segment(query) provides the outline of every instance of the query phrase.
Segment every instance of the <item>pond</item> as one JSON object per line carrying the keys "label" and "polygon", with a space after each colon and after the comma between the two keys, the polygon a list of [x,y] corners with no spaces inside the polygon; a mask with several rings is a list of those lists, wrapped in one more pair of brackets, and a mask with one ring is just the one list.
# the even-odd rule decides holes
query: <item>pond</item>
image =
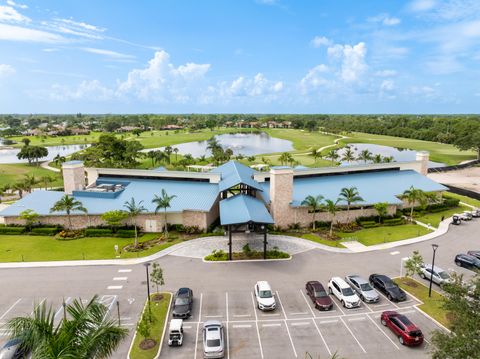
{"label": "pond", "polygon": [[[81,144],[77,145],[71,145],[51,146],[47,146],[48,152],[48,156],[39,160],[44,161],[51,160],[58,154],[61,156],[67,156],[74,153],[82,150],[91,145],[88,144]],[[5,148],[0,147],[0,164],[25,163],[29,162],[26,160],[19,160],[16,155],[20,152],[20,148],[13,148],[9,147]]]}
{"label": "pond", "polygon": [[[241,154],[245,156],[248,156],[278,152],[284,152],[291,151],[294,149],[291,141],[281,139],[272,137],[265,133],[250,134],[244,133],[238,133],[236,134],[228,134],[216,135],[215,137],[224,150],[231,148],[235,156],[236,155]],[[174,148],[178,148],[180,154],[190,154],[194,157],[199,157],[204,155],[208,157],[211,156],[211,152],[207,149],[208,141],[198,141],[196,142],[189,142],[171,146]],[[162,146],[159,150],[165,150]],[[150,151],[155,149],[144,150],[146,151]]]}
{"label": "pond", "polygon": [[[398,148],[374,144],[362,143],[350,143],[349,145],[353,151],[356,157],[362,150],[368,150],[374,155],[380,154],[384,157],[393,157],[394,162],[400,162],[413,161],[416,159],[416,155],[417,151],[412,150],[408,149]],[[429,168],[438,167],[442,167],[446,164],[431,161],[429,161]],[[349,163],[345,161],[341,161],[342,166],[354,164],[363,164],[363,161],[353,161]],[[342,157],[345,151],[344,147],[337,152]]]}

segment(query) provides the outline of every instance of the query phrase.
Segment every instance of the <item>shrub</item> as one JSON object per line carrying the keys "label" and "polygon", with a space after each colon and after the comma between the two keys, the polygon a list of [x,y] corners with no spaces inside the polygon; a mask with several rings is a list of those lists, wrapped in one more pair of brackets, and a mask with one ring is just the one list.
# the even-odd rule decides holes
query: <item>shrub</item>
{"label": "shrub", "polygon": [[248,243],[246,244],[242,247],[243,254],[244,253],[247,257],[251,257],[252,255],[252,251]]}
{"label": "shrub", "polygon": [[16,227],[7,226],[3,227],[0,227],[0,234],[4,234],[17,235],[23,234],[26,230],[26,228],[24,227]]}
{"label": "shrub", "polygon": [[85,236],[88,237],[101,237],[110,236],[113,234],[112,229],[107,229],[93,228],[89,228],[85,230]]}
{"label": "shrub", "polygon": [[329,230],[331,223],[332,222],[316,221],[315,221],[315,224],[316,228],[321,228],[323,229],[328,228]]}
{"label": "shrub", "polygon": [[222,261],[227,260],[227,254],[225,251],[221,250],[213,250],[211,254],[205,257],[205,260],[210,261]]}
{"label": "shrub", "polygon": [[198,234],[202,232],[198,226],[183,226],[184,228],[184,232],[187,234]]}
{"label": "shrub", "polygon": [[61,231],[61,228],[55,227],[36,227],[32,228],[30,235],[40,235],[53,236],[57,234],[57,233]]}
{"label": "shrub", "polygon": [[131,238],[135,237],[135,230],[118,229],[116,233],[116,236],[122,238]]}
{"label": "shrub", "polygon": [[389,226],[401,225],[405,223],[405,220],[402,218],[392,218],[390,219],[385,219],[384,221],[384,225]]}
{"label": "shrub", "polygon": [[56,235],[57,239],[62,240],[69,240],[74,239],[81,238],[84,236],[84,232],[81,230],[63,230]]}
{"label": "shrub", "polygon": [[288,227],[289,230],[297,230],[301,229],[301,227],[300,223],[296,222],[296,223],[289,224]]}

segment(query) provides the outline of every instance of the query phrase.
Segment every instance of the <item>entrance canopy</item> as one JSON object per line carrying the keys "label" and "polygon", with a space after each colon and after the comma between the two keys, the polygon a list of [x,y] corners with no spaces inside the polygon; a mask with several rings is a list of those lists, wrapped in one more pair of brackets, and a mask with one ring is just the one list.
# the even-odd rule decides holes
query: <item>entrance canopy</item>
{"label": "entrance canopy", "polygon": [[221,225],[231,225],[247,223],[270,224],[274,223],[273,219],[262,201],[253,197],[243,194],[239,194],[220,201],[220,215]]}

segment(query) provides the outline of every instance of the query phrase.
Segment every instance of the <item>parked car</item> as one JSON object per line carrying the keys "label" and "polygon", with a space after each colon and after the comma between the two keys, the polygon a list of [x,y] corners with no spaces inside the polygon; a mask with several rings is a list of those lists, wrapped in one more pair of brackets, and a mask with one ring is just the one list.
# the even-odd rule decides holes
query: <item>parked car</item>
{"label": "parked car", "polygon": [[274,310],[276,307],[276,302],[271,287],[267,281],[258,281],[254,287],[254,291],[257,303],[258,309],[265,311]]}
{"label": "parked car", "polygon": [[476,208],[471,211],[474,218],[479,218],[480,216],[480,209],[478,208]]}
{"label": "parked car", "polygon": [[332,277],[328,284],[329,292],[335,296],[341,303],[345,308],[352,308],[359,307],[361,303],[360,298],[356,295],[354,291],[342,278],[338,277]]}
{"label": "parked car", "polygon": [[310,281],[306,283],[306,290],[307,294],[310,298],[314,304],[316,309],[323,310],[331,310],[333,306],[333,301],[329,296],[321,283],[317,281]]}
{"label": "parked car", "polygon": [[474,256],[467,254],[457,254],[455,258],[455,263],[457,266],[464,267],[470,269],[480,269],[480,259],[479,259]]}
{"label": "parked car", "polygon": [[468,221],[472,219],[473,218],[471,218],[464,213],[458,213],[460,214],[456,214],[453,216],[457,216],[463,221]]}
{"label": "parked car", "polygon": [[441,286],[443,284],[452,282],[452,278],[447,271],[444,270],[436,266],[433,267],[433,276],[432,273],[432,265],[430,264],[422,264],[420,267],[420,275],[423,279],[427,279],[429,282],[431,278],[433,282]]}
{"label": "parked car", "polygon": [[475,257],[478,259],[480,259],[480,250],[471,250],[466,253],[469,255]]}
{"label": "parked car", "polygon": [[214,320],[209,320],[204,323],[203,328],[203,338],[204,354],[204,358],[224,358],[225,347],[224,330],[222,323],[218,321]]}
{"label": "parked car", "polygon": [[471,211],[464,211],[463,214],[467,219],[467,220],[471,220],[473,219],[473,215]]}
{"label": "parked car", "polygon": [[422,345],[424,338],[422,331],[414,324],[404,315],[400,314],[395,311],[384,311],[381,316],[381,324],[391,329],[393,333],[397,336],[399,341],[402,345],[411,346]]}
{"label": "parked car", "polygon": [[452,224],[456,225],[460,225],[461,223],[461,219],[458,214],[454,214],[452,217]]}
{"label": "parked car", "polygon": [[182,346],[183,342],[183,320],[181,319],[172,319],[169,326],[168,339],[168,345],[171,346]]}
{"label": "parked car", "polygon": [[407,297],[405,292],[387,276],[379,274],[373,274],[369,276],[369,281],[373,287],[381,292],[386,295],[389,300],[394,301],[405,301]]}
{"label": "parked car", "polygon": [[367,280],[357,275],[349,275],[345,277],[345,280],[351,287],[359,296],[361,300],[367,303],[376,303],[379,301],[380,297],[376,291],[370,284]]}
{"label": "parked car", "polygon": [[193,291],[189,288],[183,288],[179,289],[176,293],[174,298],[172,314],[174,318],[187,318],[191,316],[193,304]]}
{"label": "parked car", "polygon": [[21,345],[21,340],[19,339],[12,339],[8,341],[7,341],[4,346],[0,349],[0,359],[17,359],[24,358],[26,353],[22,350]]}

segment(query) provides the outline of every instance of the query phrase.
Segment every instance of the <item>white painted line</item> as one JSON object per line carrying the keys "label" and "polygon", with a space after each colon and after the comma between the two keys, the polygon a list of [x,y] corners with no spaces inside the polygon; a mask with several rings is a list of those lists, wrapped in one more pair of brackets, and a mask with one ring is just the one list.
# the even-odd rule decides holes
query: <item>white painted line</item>
{"label": "white painted line", "polygon": [[270,323],[266,324],[262,324],[262,327],[280,327],[281,325],[281,323]]}
{"label": "white painted line", "polygon": [[371,317],[367,314],[368,319],[377,327],[379,331],[381,331],[384,336],[399,350],[400,349],[397,345],[382,329]]}
{"label": "white painted line", "polygon": [[250,292],[255,316],[255,320],[257,335],[259,343],[260,352],[261,356],[262,359],[264,358],[262,345],[260,336],[258,324],[258,320],[255,303],[254,297],[252,292]]}
{"label": "white painted line", "polygon": [[237,315],[233,315],[233,317],[251,317],[251,315],[249,314],[241,314]]}
{"label": "white painted line", "polygon": [[223,315],[204,315],[205,318],[223,318]]}
{"label": "white painted line", "polygon": [[[59,308],[57,312],[55,313],[54,318],[56,318],[63,310],[63,303],[62,303]],[[67,297],[67,299],[65,301],[65,305],[67,305],[71,299],[71,297]]]}
{"label": "white painted line", "polygon": [[34,303],[34,311],[33,309],[30,315],[33,315],[35,311],[35,309],[37,309],[39,307],[45,302],[46,298],[44,298],[37,304],[39,305],[35,305]]}
{"label": "white painted line", "polygon": [[407,314],[416,313],[416,311],[414,310],[405,310],[407,311],[400,309],[398,312],[402,314]]}
{"label": "white painted line", "polygon": [[352,318],[346,319],[350,322],[355,321],[363,321],[367,319],[364,317],[354,317],[356,318]]}
{"label": "white painted line", "polygon": [[114,277],[113,280],[116,281],[125,281],[129,278],[127,277]]}
{"label": "white painted line", "polygon": [[293,326],[308,326],[311,324],[308,322],[294,322],[290,324]]}
{"label": "white painted line", "polygon": [[227,350],[227,359],[229,359],[229,338],[228,325],[229,319],[228,308],[228,292],[225,293],[226,309],[226,318],[227,316],[226,325],[226,332]]}
{"label": "white painted line", "polygon": [[397,255],[401,253],[398,251],[392,251],[394,252],[390,252],[390,255]]}
{"label": "white painted line", "polygon": [[326,320],[320,321],[320,324],[337,323],[339,320],[337,319],[333,319],[335,320]]}
{"label": "white painted line", "polygon": [[252,326],[253,325],[247,324],[243,324],[245,325],[239,324],[238,325],[234,325],[231,327],[236,328],[251,328]]}
{"label": "white painted line", "polygon": [[317,331],[329,354],[329,356],[332,356],[332,353],[323,336],[317,324],[313,318],[312,319],[313,323]]}
{"label": "white painted line", "polygon": [[383,307],[388,306],[391,304],[389,303],[385,303],[381,304],[375,304],[375,308],[378,307]]}
{"label": "white painted line", "polygon": [[119,268],[118,273],[128,273],[132,272],[132,269],[120,269]]}
{"label": "white painted line", "polygon": [[4,318],[22,299],[23,298],[19,298],[16,302],[11,305],[11,307],[7,309],[7,311],[3,313],[1,317],[0,315],[0,320]]}
{"label": "white painted line", "polygon": [[344,320],[340,316],[340,320],[344,325],[345,327],[350,333],[360,347],[365,354],[366,352],[366,351],[349,327],[347,325]]}
{"label": "white painted line", "polygon": [[[197,355],[198,342],[198,338],[199,332],[200,322],[197,323],[195,342],[195,346],[194,359],[196,359]],[[201,293],[200,297],[199,316],[199,320],[201,320],[202,305],[203,299],[203,293]]]}
{"label": "white painted line", "polygon": [[305,295],[301,289],[300,292],[306,303],[312,315],[312,317],[314,317],[315,319],[316,316],[310,305],[310,304],[307,299]]}
{"label": "white painted line", "polygon": [[335,305],[340,311],[340,313],[341,311],[344,316],[345,314],[345,313],[341,307],[341,304],[338,304],[334,301],[333,301]]}
{"label": "white painted line", "polygon": [[280,297],[278,291],[276,291],[276,293],[280,306],[282,310],[283,316],[284,314],[285,319],[288,319],[285,311]]}
{"label": "white painted line", "polygon": [[189,326],[185,325],[182,327],[185,329],[190,329],[193,327],[189,325],[187,325]]}
{"label": "white painted line", "polygon": [[107,289],[110,290],[119,290],[123,288],[123,286],[119,285],[120,286],[115,286],[111,285],[113,286],[108,286]]}
{"label": "white painted line", "polygon": [[305,315],[309,313],[307,312],[297,312],[293,313],[290,313],[290,315]]}
{"label": "white painted line", "polygon": [[280,316],[282,314],[278,313],[274,313],[264,314],[262,312],[262,317],[276,316]]}
{"label": "white painted line", "polygon": [[285,321],[285,326],[287,330],[287,333],[289,337],[290,341],[295,357],[297,357],[297,353],[293,342],[292,336],[291,336],[289,328],[286,319]]}

